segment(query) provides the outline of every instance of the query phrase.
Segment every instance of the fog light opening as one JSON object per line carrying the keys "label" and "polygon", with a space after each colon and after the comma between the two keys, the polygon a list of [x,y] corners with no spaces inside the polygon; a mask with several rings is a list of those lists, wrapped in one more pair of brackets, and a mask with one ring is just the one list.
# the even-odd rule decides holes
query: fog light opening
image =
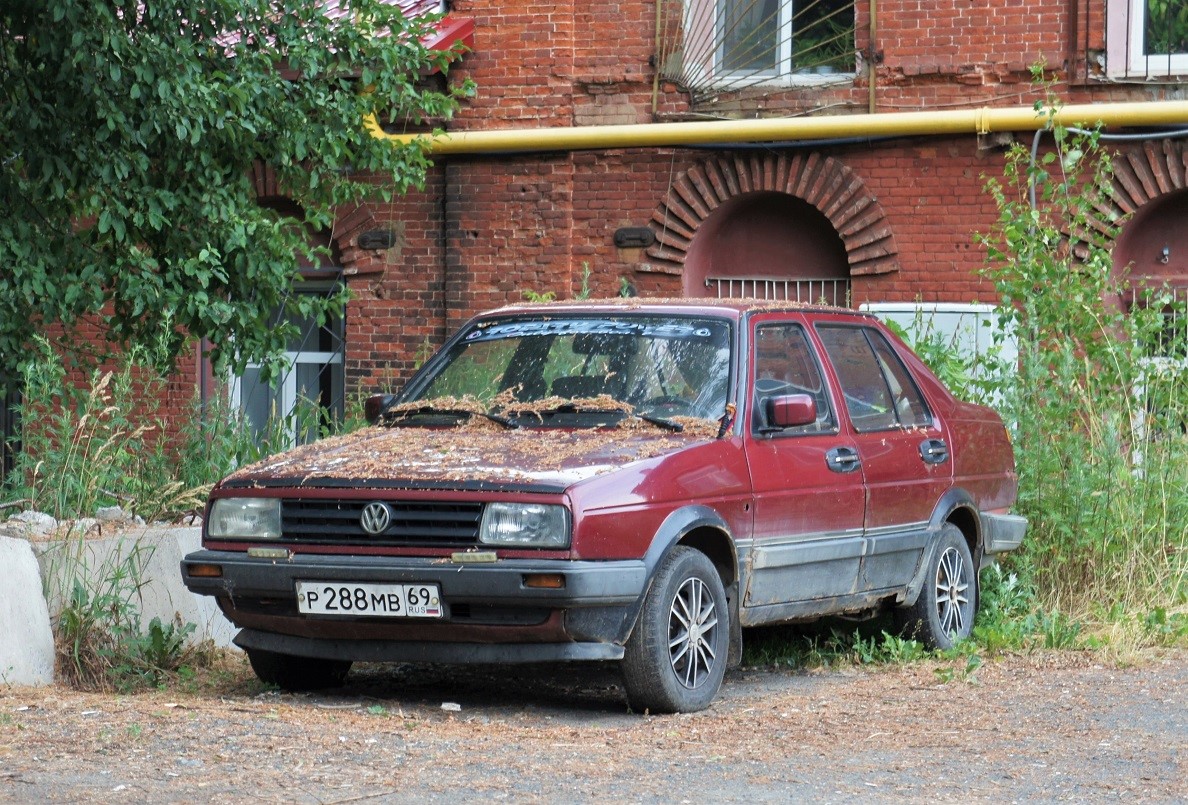
{"label": "fog light opening", "polygon": [[565,589],[565,576],[562,574],[542,574],[525,574],[523,577],[523,586],[527,588],[550,589]]}

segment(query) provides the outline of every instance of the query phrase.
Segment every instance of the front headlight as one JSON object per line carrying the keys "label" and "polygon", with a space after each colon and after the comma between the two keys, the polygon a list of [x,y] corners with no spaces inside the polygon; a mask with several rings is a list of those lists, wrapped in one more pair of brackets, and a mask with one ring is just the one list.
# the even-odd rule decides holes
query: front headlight
{"label": "front headlight", "polygon": [[220,539],[277,539],[281,537],[281,503],[279,499],[271,498],[220,498],[213,503],[206,525],[208,537]]}
{"label": "front headlight", "polygon": [[511,547],[554,548],[567,548],[570,542],[570,524],[568,511],[565,506],[544,504],[492,503],[485,507],[478,540],[484,544]]}

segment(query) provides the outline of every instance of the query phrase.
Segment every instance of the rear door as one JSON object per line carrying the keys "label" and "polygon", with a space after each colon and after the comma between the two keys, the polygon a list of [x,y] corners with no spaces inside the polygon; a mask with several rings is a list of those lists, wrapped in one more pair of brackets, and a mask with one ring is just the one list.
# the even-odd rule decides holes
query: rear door
{"label": "rear door", "polygon": [[864,555],[857,586],[866,592],[905,585],[912,577],[928,537],[927,527],[936,503],[952,483],[952,465],[948,455],[948,439],[943,425],[929,408],[918,387],[888,339],[875,326],[819,323],[815,327],[843,394],[843,406],[851,426],[866,490]]}
{"label": "rear door", "polygon": [[[745,420],[747,453],[754,494],[754,525],[750,574],[742,603],[749,608],[818,601],[822,610],[828,599],[854,593],[863,547],[864,493],[858,463],[837,457],[856,455],[856,445],[840,431],[839,419],[818,358],[805,326],[799,321],[787,321],[787,316],[759,315],[751,320],[750,400]],[[766,415],[766,401],[776,395],[809,394],[816,400],[818,415],[815,423],[786,429],[773,428]]]}

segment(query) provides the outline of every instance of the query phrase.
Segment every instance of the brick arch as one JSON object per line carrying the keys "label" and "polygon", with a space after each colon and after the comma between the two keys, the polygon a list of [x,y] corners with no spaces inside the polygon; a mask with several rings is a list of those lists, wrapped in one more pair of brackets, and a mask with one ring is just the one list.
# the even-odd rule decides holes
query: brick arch
{"label": "brick arch", "polygon": [[[363,232],[380,228],[370,204],[361,203],[337,209],[330,234],[331,245],[338,256],[345,275],[373,273],[382,269],[382,263],[372,251],[359,249],[358,238]],[[252,179],[257,199],[262,201],[273,199],[289,200],[280,185],[274,169],[270,166],[257,162],[253,167]]]}
{"label": "brick arch", "polygon": [[882,207],[858,176],[839,160],[813,152],[805,154],[739,154],[714,157],[691,168],[673,182],[666,197],[656,209],[649,224],[658,241],[646,252],[652,260],[674,273],[680,273],[690,246],[700,226],[719,205],[736,196],[757,191],[788,193],[810,203],[824,214],[842,239],[852,275],[868,275],[888,273],[898,269],[896,243]]}
{"label": "brick arch", "polygon": [[1145,143],[1141,146],[1118,153],[1113,165],[1114,171],[1110,196],[1119,215],[1126,215],[1136,211],[1145,204],[1159,196],[1188,188],[1188,154],[1182,141],[1165,139]]}
{"label": "brick arch", "polygon": [[1182,292],[1188,284],[1188,234],[1181,225],[1188,207],[1188,146],[1181,140],[1163,139],[1144,143],[1117,153],[1114,158],[1111,184],[1107,191],[1106,211],[1113,221],[1121,221],[1120,227],[1102,227],[1105,238],[1113,238],[1112,262],[1115,275],[1125,276],[1137,286],[1157,287],[1165,282]]}

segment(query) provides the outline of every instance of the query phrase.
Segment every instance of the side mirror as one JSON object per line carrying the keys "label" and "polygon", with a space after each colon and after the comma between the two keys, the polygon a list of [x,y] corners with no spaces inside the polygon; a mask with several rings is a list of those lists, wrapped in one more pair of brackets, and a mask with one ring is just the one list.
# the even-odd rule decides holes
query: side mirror
{"label": "side mirror", "polygon": [[817,408],[815,400],[810,394],[793,394],[772,397],[765,400],[766,410],[766,417],[770,426],[777,428],[797,427],[812,424],[817,420]]}
{"label": "side mirror", "polygon": [[369,424],[374,425],[378,423],[384,411],[395,398],[395,394],[376,394],[368,397],[364,402],[364,417]]}

